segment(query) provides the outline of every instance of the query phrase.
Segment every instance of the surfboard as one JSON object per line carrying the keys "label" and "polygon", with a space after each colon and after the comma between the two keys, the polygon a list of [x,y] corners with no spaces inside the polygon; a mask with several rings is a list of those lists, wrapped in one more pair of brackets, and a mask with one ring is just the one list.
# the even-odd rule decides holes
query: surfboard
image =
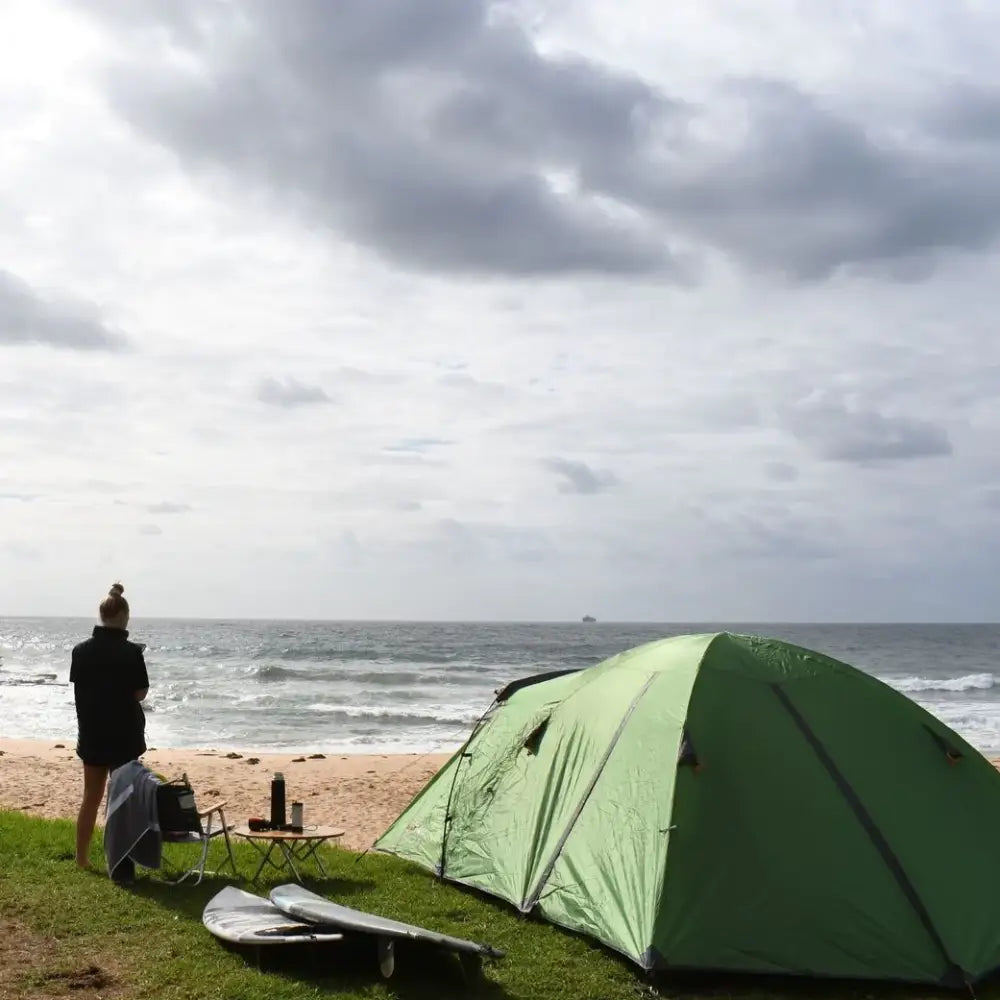
{"label": "surfboard", "polygon": [[282,945],[340,941],[344,937],[341,931],[313,922],[303,922],[291,919],[268,900],[233,886],[227,886],[210,899],[203,910],[202,923],[215,936],[230,943],[244,945]]}
{"label": "surfboard", "polygon": [[297,884],[284,884],[271,890],[268,897],[277,909],[288,916],[320,926],[332,927],[344,931],[374,935],[377,939],[380,970],[387,979],[394,971],[394,942],[401,939],[428,944],[457,953],[467,977],[475,978],[479,975],[483,958],[503,958],[505,953],[490,945],[459,938],[344,906],[317,894]]}

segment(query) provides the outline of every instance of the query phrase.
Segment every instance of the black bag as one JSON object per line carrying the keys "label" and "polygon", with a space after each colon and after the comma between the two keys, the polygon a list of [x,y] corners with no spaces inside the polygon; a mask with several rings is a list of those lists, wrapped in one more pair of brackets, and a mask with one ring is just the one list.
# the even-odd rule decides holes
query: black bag
{"label": "black bag", "polygon": [[182,778],[160,783],[156,791],[157,798],[158,820],[162,836],[167,837],[171,834],[200,833],[202,828],[195,803],[194,794],[185,774]]}

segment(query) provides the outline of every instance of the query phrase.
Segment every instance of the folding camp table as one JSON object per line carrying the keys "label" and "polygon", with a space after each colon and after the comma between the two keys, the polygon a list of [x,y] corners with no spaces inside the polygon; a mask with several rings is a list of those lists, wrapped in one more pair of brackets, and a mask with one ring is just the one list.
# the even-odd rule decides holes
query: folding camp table
{"label": "folding camp table", "polygon": [[[304,861],[311,857],[315,860],[324,877],[329,877],[320,857],[316,852],[318,847],[326,841],[343,837],[345,830],[327,826],[306,827],[301,833],[283,830],[253,831],[246,825],[235,828],[234,833],[250,842],[261,856],[261,861],[250,882],[255,882],[266,865],[280,871],[290,869],[297,882],[303,882],[295,863]],[[277,847],[277,860],[272,859],[272,854]]]}

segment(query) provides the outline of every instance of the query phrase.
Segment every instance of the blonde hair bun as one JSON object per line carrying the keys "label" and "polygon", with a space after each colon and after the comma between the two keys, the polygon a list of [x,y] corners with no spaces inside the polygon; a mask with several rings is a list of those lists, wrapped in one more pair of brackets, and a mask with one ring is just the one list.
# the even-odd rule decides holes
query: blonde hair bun
{"label": "blonde hair bun", "polygon": [[123,585],[119,582],[114,582],[109,590],[109,594],[116,597],[124,595],[124,589]]}

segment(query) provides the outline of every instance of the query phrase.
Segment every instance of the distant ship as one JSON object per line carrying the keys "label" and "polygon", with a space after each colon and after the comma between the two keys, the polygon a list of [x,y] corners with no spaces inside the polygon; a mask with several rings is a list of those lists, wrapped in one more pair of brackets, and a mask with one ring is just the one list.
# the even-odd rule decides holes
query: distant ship
{"label": "distant ship", "polygon": [[582,619],[583,622],[588,623],[596,622],[596,618],[590,615],[585,615]]}

